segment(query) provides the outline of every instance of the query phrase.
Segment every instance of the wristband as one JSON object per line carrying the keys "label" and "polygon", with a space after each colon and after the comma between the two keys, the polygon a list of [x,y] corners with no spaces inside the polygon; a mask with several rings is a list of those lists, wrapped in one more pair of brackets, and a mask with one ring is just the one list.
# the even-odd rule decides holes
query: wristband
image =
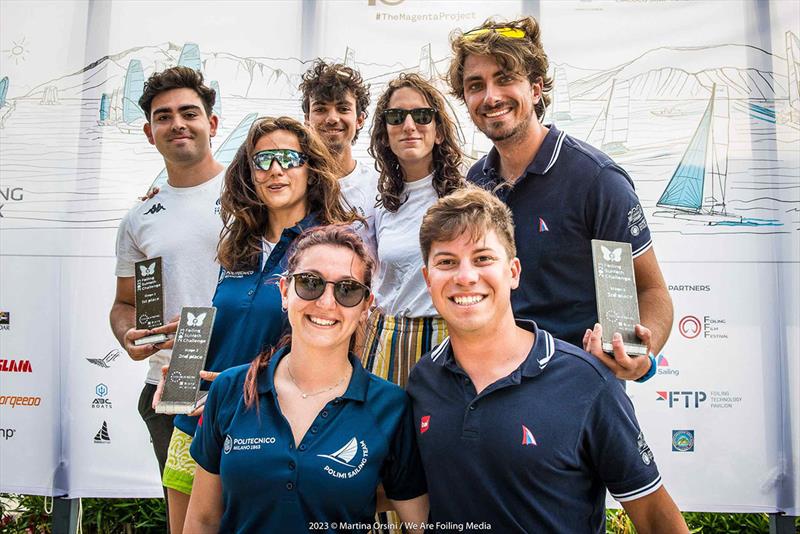
{"label": "wristband", "polygon": [[655,375],[657,370],[657,364],[655,358],[651,352],[648,356],[648,358],[650,361],[650,367],[648,371],[640,378],[634,381],[638,383],[643,383],[647,381]]}

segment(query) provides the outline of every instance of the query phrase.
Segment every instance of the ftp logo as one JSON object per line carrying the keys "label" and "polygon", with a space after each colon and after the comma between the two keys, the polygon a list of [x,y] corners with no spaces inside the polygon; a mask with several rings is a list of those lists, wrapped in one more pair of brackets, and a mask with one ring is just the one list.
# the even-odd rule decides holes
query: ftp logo
{"label": "ftp logo", "polygon": [[657,391],[657,401],[668,401],[670,409],[671,408],[682,403],[684,408],[699,408],[699,405],[705,401],[708,395],[703,391]]}

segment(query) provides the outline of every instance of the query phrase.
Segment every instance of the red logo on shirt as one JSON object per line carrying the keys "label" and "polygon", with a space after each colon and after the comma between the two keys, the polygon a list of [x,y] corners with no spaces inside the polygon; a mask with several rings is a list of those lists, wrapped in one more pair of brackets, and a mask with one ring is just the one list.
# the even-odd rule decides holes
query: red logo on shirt
{"label": "red logo on shirt", "polygon": [[198,420],[198,427],[202,426],[203,417],[202,413],[201,413]]}
{"label": "red logo on shirt", "polygon": [[424,433],[429,429],[430,415],[426,415],[421,418],[420,427],[420,434]]}

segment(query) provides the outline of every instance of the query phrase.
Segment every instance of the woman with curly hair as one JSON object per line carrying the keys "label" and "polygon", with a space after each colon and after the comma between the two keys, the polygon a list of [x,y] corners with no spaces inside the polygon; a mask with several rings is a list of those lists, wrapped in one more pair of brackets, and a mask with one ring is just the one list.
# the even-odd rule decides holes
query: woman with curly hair
{"label": "woman with curly hair", "polygon": [[[220,371],[252,360],[257,354],[275,344],[287,324],[277,280],[286,269],[286,254],[293,242],[305,229],[323,224],[341,223],[350,224],[359,219],[354,211],[345,209],[341,196],[335,164],[331,154],[316,134],[294,119],[287,117],[265,117],[254,122],[243,145],[239,149],[226,173],[220,202],[223,227],[218,248],[218,259],[221,267],[213,304],[217,309],[206,366],[201,378],[211,380]],[[176,416],[164,477],[165,486],[183,494],[182,506],[170,504],[171,525],[182,526],[194,477],[195,465],[189,454],[189,447],[197,426],[199,411],[193,414]]]}
{"label": "woman with curly hair", "polygon": [[401,386],[405,386],[409,371],[422,355],[444,339],[447,329],[433,306],[421,270],[423,265],[418,240],[419,229],[423,215],[435,201],[463,185],[461,170],[462,157],[454,123],[447,112],[444,97],[431,84],[417,74],[403,74],[391,81],[377,102],[369,151],[375,160],[380,176],[378,185],[379,199],[375,217],[375,234],[378,246],[379,269],[373,289],[378,308],[370,316],[363,359],[368,370]]}

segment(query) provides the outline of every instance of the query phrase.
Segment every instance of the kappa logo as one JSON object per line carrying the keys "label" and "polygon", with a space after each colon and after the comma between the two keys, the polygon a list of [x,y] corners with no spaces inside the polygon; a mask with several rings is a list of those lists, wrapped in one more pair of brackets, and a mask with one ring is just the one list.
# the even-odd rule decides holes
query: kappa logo
{"label": "kappa logo", "polygon": [[[360,441],[354,436],[343,446],[331,454],[319,454],[316,456],[330,460],[341,466],[352,468],[350,471],[343,472],[334,468],[338,466],[324,465],[323,470],[331,476],[340,479],[347,479],[352,478],[359,474],[367,462],[369,451],[364,439]],[[354,464],[354,460],[360,455],[361,457],[357,464]]]}
{"label": "kappa logo", "polygon": [[139,265],[140,273],[141,277],[149,276],[153,276],[155,273],[156,263],[155,261],[148,266],[143,265]]}
{"label": "kappa logo", "polygon": [[522,445],[528,445],[539,446],[532,432],[523,424],[522,427]]}
{"label": "kappa logo", "polygon": [[420,434],[422,434],[428,431],[430,427],[430,415],[425,415],[427,416],[422,416],[420,422]]}
{"label": "kappa logo", "polygon": [[94,438],[94,444],[110,444],[111,440],[109,435],[107,422],[104,420],[100,429],[96,434]]}
{"label": "kappa logo", "polygon": [[540,233],[545,232],[549,232],[549,228],[546,222],[543,218],[539,217],[538,230]]}
{"label": "kappa logo", "polygon": [[167,209],[160,203],[156,203],[156,204],[152,206],[149,210],[145,212],[145,215],[151,214],[155,214],[165,210]]}
{"label": "kappa logo", "polygon": [[120,351],[117,349],[113,349],[106,354],[103,358],[85,358],[88,362],[103,368],[110,368],[110,364],[120,356]]}

